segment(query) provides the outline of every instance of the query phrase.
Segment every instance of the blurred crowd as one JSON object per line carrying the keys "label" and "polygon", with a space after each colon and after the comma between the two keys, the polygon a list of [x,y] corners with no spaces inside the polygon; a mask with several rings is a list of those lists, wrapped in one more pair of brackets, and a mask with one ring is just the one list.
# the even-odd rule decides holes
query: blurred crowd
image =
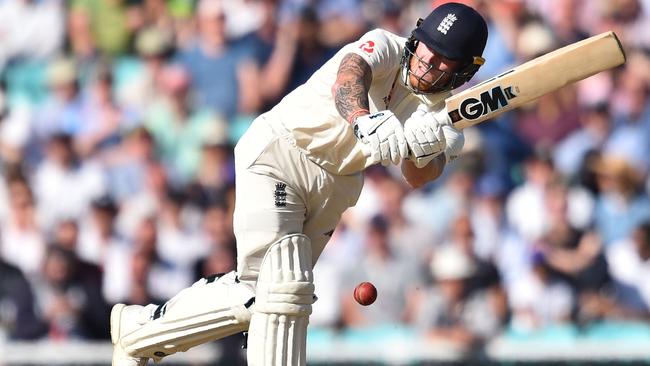
{"label": "blurred crowd", "polygon": [[[234,270],[236,253],[232,224],[234,194],[233,146],[252,120],[305,80],[342,46],[377,26],[406,36],[439,0],[0,0],[0,339],[107,339],[109,306],[118,302],[141,304],[164,301],[202,276]],[[448,166],[443,177],[420,190],[409,190],[396,168],[373,167],[366,172],[366,185],[357,206],[347,211],[315,269],[317,300],[311,325],[346,330],[394,323],[414,328],[427,338],[450,341],[460,346],[477,345],[507,331],[521,334],[558,326],[582,327],[605,320],[650,320],[650,0],[466,0],[488,19],[489,37],[484,56],[487,61],[471,83],[476,83],[556,48],[608,30],[615,30],[627,53],[627,65],[542,97],[539,101],[467,131],[463,157]],[[380,299],[363,309],[352,301],[352,288],[361,280],[375,283]]]}

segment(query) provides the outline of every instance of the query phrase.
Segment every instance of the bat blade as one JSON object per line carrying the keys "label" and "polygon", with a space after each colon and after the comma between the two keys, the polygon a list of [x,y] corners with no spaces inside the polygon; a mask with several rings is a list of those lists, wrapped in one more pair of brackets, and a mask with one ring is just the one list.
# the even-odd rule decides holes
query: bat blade
{"label": "bat blade", "polygon": [[614,33],[609,31],[566,46],[529,61],[448,98],[446,102],[446,107],[455,128],[462,129],[483,122],[536,99],[543,95],[608,69],[621,65],[625,62],[625,55],[619,40]]}

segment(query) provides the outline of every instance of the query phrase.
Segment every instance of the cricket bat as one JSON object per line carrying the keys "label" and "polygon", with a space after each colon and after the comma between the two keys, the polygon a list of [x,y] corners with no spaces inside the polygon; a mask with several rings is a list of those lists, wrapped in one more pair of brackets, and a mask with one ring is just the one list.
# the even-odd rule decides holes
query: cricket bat
{"label": "cricket bat", "polygon": [[610,31],[591,37],[556,50],[520,65],[446,99],[446,109],[455,128],[462,129],[493,118],[536,99],[545,94],[586,78],[600,72],[620,65],[625,62],[625,55],[621,44],[614,32]]}

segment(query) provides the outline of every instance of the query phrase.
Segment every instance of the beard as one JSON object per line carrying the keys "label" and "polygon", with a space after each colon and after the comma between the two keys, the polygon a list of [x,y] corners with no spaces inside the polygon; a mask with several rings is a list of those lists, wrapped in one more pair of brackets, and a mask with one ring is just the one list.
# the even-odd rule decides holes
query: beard
{"label": "beard", "polygon": [[446,90],[451,79],[451,74],[435,69],[431,69],[427,71],[418,69],[419,73],[414,73],[410,68],[408,75],[409,82],[412,87],[424,93],[438,92]]}

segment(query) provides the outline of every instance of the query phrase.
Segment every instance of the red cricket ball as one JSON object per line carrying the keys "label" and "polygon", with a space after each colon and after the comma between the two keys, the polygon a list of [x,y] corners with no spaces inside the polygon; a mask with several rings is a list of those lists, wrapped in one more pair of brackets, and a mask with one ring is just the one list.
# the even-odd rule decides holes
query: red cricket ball
{"label": "red cricket ball", "polygon": [[377,290],[373,284],[369,282],[362,282],[355,287],[354,294],[354,298],[360,305],[367,306],[371,304],[376,300],[377,296]]}

